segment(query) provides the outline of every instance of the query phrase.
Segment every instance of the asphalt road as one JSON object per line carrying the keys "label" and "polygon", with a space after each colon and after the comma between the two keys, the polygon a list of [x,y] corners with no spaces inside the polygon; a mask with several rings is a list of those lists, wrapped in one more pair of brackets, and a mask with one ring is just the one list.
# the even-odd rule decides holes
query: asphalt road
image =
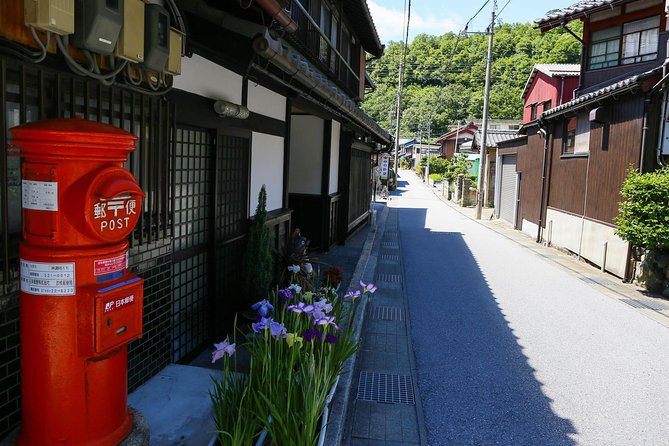
{"label": "asphalt road", "polygon": [[400,233],[419,390],[430,445],[669,445],[669,329],[615,300],[508,239],[453,210],[430,193],[413,174],[403,170],[397,194],[390,203],[399,210]]}

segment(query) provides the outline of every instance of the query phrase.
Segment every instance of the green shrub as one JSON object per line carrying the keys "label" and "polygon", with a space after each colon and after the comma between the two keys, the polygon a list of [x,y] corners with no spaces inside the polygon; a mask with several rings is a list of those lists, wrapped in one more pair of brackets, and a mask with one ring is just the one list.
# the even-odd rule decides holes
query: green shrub
{"label": "green shrub", "polygon": [[430,179],[435,182],[439,182],[443,181],[443,176],[437,173],[433,173],[429,175],[429,177]]}
{"label": "green shrub", "polygon": [[416,174],[419,176],[423,176],[424,172],[424,167],[422,166],[416,166],[415,169]]}
{"label": "green shrub", "polygon": [[630,169],[620,192],[624,200],[619,205],[619,215],[614,219],[618,226],[616,233],[623,239],[634,245],[657,251],[669,251],[669,168],[664,168],[655,172],[643,173]]}
{"label": "green shrub", "polygon": [[267,218],[266,205],[267,196],[264,184],[258,194],[258,202],[255,216],[249,230],[245,253],[243,260],[242,281],[242,294],[247,304],[266,298],[270,290],[273,274],[272,251],[272,237],[269,229],[266,225]]}

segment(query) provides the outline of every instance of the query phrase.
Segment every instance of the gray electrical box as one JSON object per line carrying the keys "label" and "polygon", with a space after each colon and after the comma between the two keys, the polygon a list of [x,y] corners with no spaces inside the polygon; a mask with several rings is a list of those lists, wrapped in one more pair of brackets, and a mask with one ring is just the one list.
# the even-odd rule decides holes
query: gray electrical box
{"label": "gray electrical box", "polygon": [[78,48],[85,49],[95,53],[106,55],[112,54],[116,45],[123,22],[123,0],[76,0],[75,5],[75,32],[71,39],[72,45]]}
{"label": "gray electrical box", "polygon": [[154,4],[145,4],[145,36],[144,61],[143,66],[146,70],[160,72],[165,70],[169,55],[170,19],[169,14],[165,9],[158,5]]}

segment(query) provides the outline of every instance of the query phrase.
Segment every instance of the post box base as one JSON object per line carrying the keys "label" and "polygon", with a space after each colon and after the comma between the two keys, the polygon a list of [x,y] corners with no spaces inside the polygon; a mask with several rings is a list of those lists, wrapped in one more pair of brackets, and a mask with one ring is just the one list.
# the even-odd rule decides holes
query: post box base
{"label": "post box base", "polygon": [[119,446],[149,446],[150,438],[150,431],[148,422],[141,412],[133,408],[129,408],[133,418],[132,432],[121,442]]}
{"label": "post box base", "polygon": [[[106,437],[92,441],[83,441],[76,439],[62,442],[63,445],[80,446],[148,446],[148,425],[142,415],[138,412],[131,409],[122,424],[113,432]],[[43,439],[35,439],[25,435],[25,433],[17,429],[16,446],[41,446],[46,444]],[[145,437],[146,442],[138,441]],[[145,430],[147,435],[142,435]]]}

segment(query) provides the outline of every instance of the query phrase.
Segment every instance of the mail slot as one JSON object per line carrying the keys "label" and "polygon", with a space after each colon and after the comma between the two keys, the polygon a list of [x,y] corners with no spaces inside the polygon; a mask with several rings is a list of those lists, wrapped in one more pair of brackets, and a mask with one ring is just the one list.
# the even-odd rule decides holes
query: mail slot
{"label": "mail slot", "polygon": [[102,354],[141,336],[142,326],[143,280],[139,278],[131,278],[130,280],[121,282],[117,285],[113,285],[106,289],[98,290],[95,296],[95,328],[94,341],[96,353]]}

